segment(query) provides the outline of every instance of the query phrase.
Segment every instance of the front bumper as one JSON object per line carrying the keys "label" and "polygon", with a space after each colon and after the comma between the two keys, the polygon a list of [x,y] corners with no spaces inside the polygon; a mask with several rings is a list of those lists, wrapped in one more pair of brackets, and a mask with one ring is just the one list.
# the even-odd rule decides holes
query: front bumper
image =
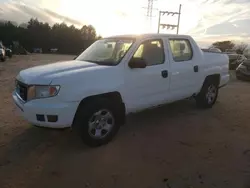
{"label": "front bumper", "polygon": [[[20,115],[30,123],[35,125],[37,126],[53,128],[64,128],[69,127],[72,125],[75,114],[78,107],[78,102],[56,102],[51,98],[34,100],[24,103],[14,91],[12,94],[13,99],[18,109]],[[56,122],[54,118],[53,122],[47,117],[50,116],[57,117]],[[45,118],[41,119],[41,116]]]}

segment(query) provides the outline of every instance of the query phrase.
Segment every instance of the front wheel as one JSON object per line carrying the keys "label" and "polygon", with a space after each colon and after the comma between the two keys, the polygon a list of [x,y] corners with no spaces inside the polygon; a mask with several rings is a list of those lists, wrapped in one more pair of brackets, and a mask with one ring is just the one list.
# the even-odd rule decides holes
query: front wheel
{"label": "front wheel", "polygon": [[218,85],[215,81],[211,80],[207,80],[204,84],[200,92],[197,96],[196,98],[196,102],[198,107],[207,108],[211,108],[215,103],[217,99],[218,95]]}
{"label": "front wheel", "polygon": [[83,141],[88,145],[92,147],[101,146],[99,145],[107,144],[115,136],[118,131],[120,127],[119,118],[121,117],[119,113],[120,113],[117,107],[108,101],[104,99],[95,99],[97,100],[90,101],[85,104],[82,104],[77,111],[75,119],[73,125],[72,124],[73,130],[77,131],[80,135]]}

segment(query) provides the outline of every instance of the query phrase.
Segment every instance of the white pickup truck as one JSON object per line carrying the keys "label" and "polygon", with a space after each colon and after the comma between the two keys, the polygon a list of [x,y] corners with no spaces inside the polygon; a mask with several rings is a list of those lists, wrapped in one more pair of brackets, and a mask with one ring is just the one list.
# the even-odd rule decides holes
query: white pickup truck
{"label": "white pickup truck", "polygon": [[59,128],[71,127],[79,133],[85,143],[91,146],[97,146],[107,143],[112,139],[119,129],[120,125],[124,123],[126,114],[128,114],[175,101],[191,97],[195,98],[196,102],[199,107],[209,108],[213,106],[217,98],[219,88],[226,85],[229,80],[229,74],[228,70],[229,60],[227,55],[222,53],[217,53],[203,52],[190,36],[180,35],[156,34],[145,34],[143,35],[130,35],[114,36],[98,40],[72,61],[60,62],[31,68],[21,71],[16,78],[16,88],[12,95],[15,103],[25,119],[35,125],[44,127]]}

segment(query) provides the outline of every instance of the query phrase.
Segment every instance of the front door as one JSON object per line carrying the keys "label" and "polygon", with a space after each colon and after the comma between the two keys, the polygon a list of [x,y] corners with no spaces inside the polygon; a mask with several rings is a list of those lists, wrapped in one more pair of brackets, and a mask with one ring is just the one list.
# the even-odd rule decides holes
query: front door
{"label": "front door", "polygon": [[126,101],[126,107],[129,112],[134,112],[146,108],[158,105],[167,99],[167,94],[169,87],[168,62],[164,48],[164,40],[156,38],[144,41],[140,44],[138,44],[137,49],[131,58],[142,58],[146,63],[146,68],[130,68],[126,64],[125,85],[125,93],[124,97]]}

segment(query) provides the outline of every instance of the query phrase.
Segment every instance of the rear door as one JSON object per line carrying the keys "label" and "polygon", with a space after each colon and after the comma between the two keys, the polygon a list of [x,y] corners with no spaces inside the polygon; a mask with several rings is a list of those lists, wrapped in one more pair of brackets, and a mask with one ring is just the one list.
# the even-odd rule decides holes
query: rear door
{"label": "rear door", "polygon": [[171,95],[173,98],[173,100],[177,100],[192,96],[197,90],[197,83],[199,80],[199,68],[197,63],[194,59],[195,53],[194,55],[194,50],[189,40],[184,38],[169,38],[168,41],[170,55],[169,53],[171,70],[170,77],[171,77],[170,88]]}

